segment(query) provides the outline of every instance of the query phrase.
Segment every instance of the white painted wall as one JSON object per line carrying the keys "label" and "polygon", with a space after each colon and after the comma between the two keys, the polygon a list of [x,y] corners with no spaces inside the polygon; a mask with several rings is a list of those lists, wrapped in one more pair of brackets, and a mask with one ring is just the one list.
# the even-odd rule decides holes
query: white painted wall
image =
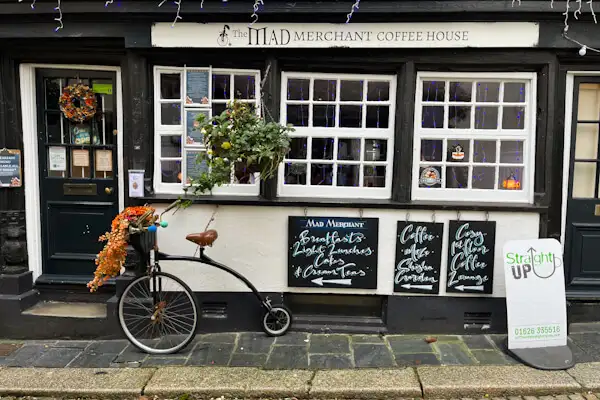
{"label": "white painted wall", "polygon": [[[206,254],[216,260],[232,267],[250,279],[260,291],[319,293],[342,293],[392,295],[395,257],[397,221],[406,219],[406,210],[364,209],[363,217],[379,218],[378,288],[374,290],[358,289],[306,288],[291,288],[287,286],[288,216],[304,216],[304,208],[295,207],[241,206],[220,206],[210,227],[218,231],[219,237],[212,248],[206,249]],[[538,238],[539,224],[539,214],[516,212],[490,212],[489,221],[496,221],[495,267],[492,297],[505,297],[504,274],[502,268],[502,249],[505,241]],[[196,249],[195,245],[185,240],[187,233],[203,231],[216,207],[212,205],[195,205],[174,214],[165,214],[163,219],[169,222],[169,228],[159,230],[158,238],[161,251],[172,254],[193,256]],[[174,273],[183,279],[195,291],[247,291],[242,283],[215,268],[198,264],[181,262],[162,262],[163,270]],[[445,290],[448,221],[457,218],[457,212],[435,211],[435,222],[444,222],[444,235],[440,295],[446,295]],[[359,217],[358,209],[322,208],[308,208],[307,215],[316,216]],[[410,220],[427,222],[432,220],[432,211],[410,210]],[[460,220],[485,220],[485,212],[461,212]],[[159,213],[166,206],[162,205],[155,205]]]}

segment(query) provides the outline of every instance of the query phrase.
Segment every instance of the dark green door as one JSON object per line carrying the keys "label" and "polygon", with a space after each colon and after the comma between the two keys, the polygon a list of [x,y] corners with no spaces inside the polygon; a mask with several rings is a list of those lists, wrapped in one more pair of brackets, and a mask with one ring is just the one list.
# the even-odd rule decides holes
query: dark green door
{"label": "dark green door", "polygon": [[570,298],[600,297],[600,219],[600,79],[587,77],[575,78],[571,139],[565,239],[565,251],[567,294]]}
{"label": "dark green door", "polygon": [[[39,69],[36,74],[36,86],[41,215],[42,227],[43,273],[50,278],[78,277],[83,280],[91,277],[95,269],[95,256],[103,248],[97,237],[110,229],[110,222],[118,212],[116,80],[115,72],[50,69]],[[75,123],[65,117],[59,108],[59,98],[64,87],[76,83],[82,83],[94,89],[97,102],[96,114],[85,123]]]}

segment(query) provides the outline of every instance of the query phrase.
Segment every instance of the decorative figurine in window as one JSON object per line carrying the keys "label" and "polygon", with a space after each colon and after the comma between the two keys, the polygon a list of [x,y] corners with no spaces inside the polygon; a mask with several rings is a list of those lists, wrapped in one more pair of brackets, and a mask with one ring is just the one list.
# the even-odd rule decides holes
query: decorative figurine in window
{"label": "decorative figurine in window", "polygon": [[503,181],[502,186],[504,189],[513,190],[520,190],[521,186],[521,182],[516,178],[514,173],[512,171],[509,176],[505,179]]}

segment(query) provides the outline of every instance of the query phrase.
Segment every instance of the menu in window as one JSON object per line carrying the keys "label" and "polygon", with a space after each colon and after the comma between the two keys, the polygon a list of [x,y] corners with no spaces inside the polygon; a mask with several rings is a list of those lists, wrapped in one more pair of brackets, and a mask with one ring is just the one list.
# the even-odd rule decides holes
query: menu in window
{"label": "menu in window", "polygon": [[195,151],[188,151],[186,154],[186,173],[187,181],[186,183],[190,184],[190,179],[198,178],[202,173],[207,171],[208,169],[205,161],[203,159],[199,164],[198,156],[199,152]]}
{"label": "menu in window", "polygon": [[202,145],[204,140],[203,135],[199,129],[198,130],[199,122],[196,120],[199,114],[204,114],[207,119],[210,118],[209,111],[211,110],[190,109],[186,109],[186,145]]}
{"label": "menu in window", "polygon": [[193,105],[191,104],[200,105],[209,105],[209,71],[186,71],[186,105]]}

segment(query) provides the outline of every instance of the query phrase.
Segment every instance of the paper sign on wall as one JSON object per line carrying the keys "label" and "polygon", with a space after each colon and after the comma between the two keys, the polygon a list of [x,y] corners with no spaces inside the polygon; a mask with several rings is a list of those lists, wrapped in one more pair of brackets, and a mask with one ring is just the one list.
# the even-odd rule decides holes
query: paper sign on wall
{"label": "paper sign on wall", "polygon": [[52,146],[48,148],[49,160],[49,171],[67,171],[67,165],[66,148],[59,146]]}
{"label": "paper sign on wall", "polygon": [[129,197],[144,197],[144,176],[145,170],[129,170]]}
{"label": "paper sign on wall", "polygon": [[508,343],[509,349],[520,349],[546,347],[567,346],[567,326],[566,305],[562,248],[561,244],[556,239],[535,239],[531,240],[509,241],[504,246],[503,253],[506,289],[506,294],[508,325]]}

